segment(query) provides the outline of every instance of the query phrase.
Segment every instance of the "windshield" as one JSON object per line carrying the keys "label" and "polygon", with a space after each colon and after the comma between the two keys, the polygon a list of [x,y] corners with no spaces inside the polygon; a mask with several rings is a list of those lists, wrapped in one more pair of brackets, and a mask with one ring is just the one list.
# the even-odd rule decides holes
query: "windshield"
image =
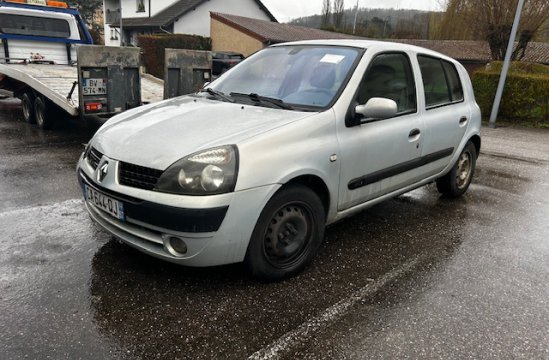
{"label": "windshield", "polygon": [[[257,53],[211,84],[210,88],[222,94],[231,96],[237,101],[254,101],[269,100],[268,104],[274,104],[273,99],[294,107],[298,106],[320,108],[328,106],[335,98],[347,78],[352,67],[360,52],[359,48],[324,46],[279,46],[265,49]],[[243,95],[250,95],[246,99]]]}

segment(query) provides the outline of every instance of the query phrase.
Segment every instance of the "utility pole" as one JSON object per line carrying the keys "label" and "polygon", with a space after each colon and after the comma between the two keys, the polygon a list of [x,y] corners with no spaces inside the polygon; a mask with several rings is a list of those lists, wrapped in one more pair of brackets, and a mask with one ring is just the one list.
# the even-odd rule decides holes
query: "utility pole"
{"label": "utility pole", "polygon": [[495,124],[498,113],[502,95],[510,63],[513,48],[524,3],[524,0],[519,0],[518,3],[512,28],[507,49],[496,93],[489,121],[489,128],[495,128]]}

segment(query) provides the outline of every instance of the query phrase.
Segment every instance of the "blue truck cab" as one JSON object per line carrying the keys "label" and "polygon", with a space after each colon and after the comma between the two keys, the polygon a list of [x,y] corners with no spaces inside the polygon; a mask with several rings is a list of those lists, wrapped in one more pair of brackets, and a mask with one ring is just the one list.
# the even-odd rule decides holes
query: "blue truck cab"
{"label": "blue truck cab", "polygon": [[12,63],[31,62],[68,65],[76,63],[76,47],[80,44],[93,44],[92,38],[85,23],[77,9],[69,8],[66,3],[58,1],[36,0],[9,0],[0,2],[0,38],[2,42],[2,49],[0,49],[0,61],[6,63]]}

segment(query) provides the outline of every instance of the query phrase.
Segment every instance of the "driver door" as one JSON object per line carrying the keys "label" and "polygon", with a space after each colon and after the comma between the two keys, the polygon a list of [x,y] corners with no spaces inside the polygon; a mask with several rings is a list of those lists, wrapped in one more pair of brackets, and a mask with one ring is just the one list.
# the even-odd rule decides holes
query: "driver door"
{"label": "driver door", "polygon": [[372,97],[390,98],[397,103],[397,115],[387,119],[365,121],[359,125],[350,127],[340,126],[338,132],[338,139],[340,146],[341,164],[338,209],[341,211],[391,192],[395,190],[417,182],[421,177],[416,165],[421,156],[424,124],[417,110],[417,90],[410,60],[407,54],[399,52],[379,54],[373,58],[365,73],[355,98],[355,104],[364,104]]}

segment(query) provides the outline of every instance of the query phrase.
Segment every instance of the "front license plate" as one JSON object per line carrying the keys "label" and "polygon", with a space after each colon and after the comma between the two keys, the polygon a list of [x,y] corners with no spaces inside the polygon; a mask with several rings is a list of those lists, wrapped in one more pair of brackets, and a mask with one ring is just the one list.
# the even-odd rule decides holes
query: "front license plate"
{"label": "front license plate", "polygon": [[93,78],[89,78],[87,79],[83,79],[83,95],[104,95],[107,93],[106,88],[106,83],[104,79],[96,78],[98,79]]}
{"label": "front license plate", "polygon": [[85,200],[92,204],[116,218],[120,220],[124,220],[124,212],[123,203],[120,202],[92,188],[85,184],[84,183]]}

